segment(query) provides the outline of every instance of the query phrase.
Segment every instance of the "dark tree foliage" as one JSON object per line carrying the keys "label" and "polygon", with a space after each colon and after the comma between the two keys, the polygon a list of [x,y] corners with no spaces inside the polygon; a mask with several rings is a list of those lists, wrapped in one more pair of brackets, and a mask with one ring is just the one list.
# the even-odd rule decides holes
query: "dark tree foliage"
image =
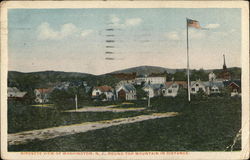
{"label": "dark tree foliage", "polygon": [[51,93],[49,98],[51,103],[55,104],[55,106],[59,109],[67,109],[63,107],[66,106],[75,106],[71,104],[75,104],[75,98],[77,94],[77,99],[79,104],[81,104],[81,102],[90,100],[91,98],[89,94],[87,93],[86,92],[84,87],[83,86],[77,87],[73,86],[75,87],[71,87],[66,90],[62,90],[56,89]]}
{"label": "dark tree foliage", "polygon": [[135,85],[136,91],[136,95],[138,100],[143,99],[141,98],[147,97],[147,92],[145,92],[142,88],[144,84],[143,82],[141,85]]}
{"label": "dark tree foliage", "polygon": [[208,81],[208,74],[210,73],[207,73],[202,69],[198,70],[193,70],[191,73],[190,78],[193,82],[194,81],[199,79],[203,81]]}
{"label": "dark tree foliage", "polygon": [[184,71],[178,71],[180,72],[176,72],[171,76],[175,79],[173,80],[179,81],[183,81],[187,80],[186,72]]}

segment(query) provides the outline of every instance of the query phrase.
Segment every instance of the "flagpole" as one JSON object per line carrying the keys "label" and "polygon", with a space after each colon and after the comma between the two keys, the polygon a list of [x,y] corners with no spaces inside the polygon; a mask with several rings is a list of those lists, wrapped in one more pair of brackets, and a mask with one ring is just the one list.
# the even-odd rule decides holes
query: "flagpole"
{"label": "flagpole", "polygon": [[190,84],[189,69],[189,46],[188,31],[188,18],[186,18],[186,24],[187,30],[186,28],[187,32],[187,74],[188,88],[188,101],[190,102],[191,101],[190,92]]}

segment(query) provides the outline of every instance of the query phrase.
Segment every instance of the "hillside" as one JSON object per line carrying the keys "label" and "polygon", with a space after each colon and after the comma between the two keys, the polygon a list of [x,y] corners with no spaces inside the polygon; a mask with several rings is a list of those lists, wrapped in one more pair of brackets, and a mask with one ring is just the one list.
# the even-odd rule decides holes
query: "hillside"
{"label": "hillside", "polygon": [[162,67],[152,66],[137,66],[139,67],[134,67],[121,70],[115,71],[108,74],[123,73],[131,73],[136,72],[138,76],[139,75],[143,75],[146,74],[148,75],[154,73],[161,73],[165,72],[170,73],[174,73],[178,71],[183,71],[186,69],[170,69]]}
{"label": "hillside", "polygon": [[[153,73],[162,73],[166,72],[170,74],[175,74],[177,72],[186,72],[186,69],[171,69],[162,67],[152,66],[137,66],[139,67],[134,67],[121,70],[115,71],[107,74],[125,73],[131,73],[136,72],[137,75],[149,75]],[[237,67],[230,67],[232,68],[228,68],[228,70],[233,76],[233,78],[239,79],[241,74],[241,68]],[[223,69],[204,69],[203,71],[206,73],[208,73],[212,71],[216,73],[217,74],[223,71],[221,70]],[[192,69],[191,70],[190,71],[192,75],[192,72],[195,72],[200,70]]]}
{"label": "hillside", "polygon": [[17,87],[21,89],[25,89],[25,90],[29,88],[30,89],[42,87],[48,87],[51,83],[51,85],[58,82],[67,81],[78,80],[87,77],[93,76],[94,75],[84,73],[70,72],[51,71],[33,72],[26,73],[14,71],[9,71],[8,74],[8,86],[13,86]]}
{"label": "hillside", "polygon": [[[161,67],[151,66],[141,66],[139,67],[135,67],[117,71],[102,75],[95,75],[83,73],[71,72],[48,71],[36,72],[22,73],[24,72],[10,71],[8,73],[8,86],[13,87],[17,87],[22,90],[32,90],[35,88],[44,88],[53,86],[57,83],[67,81],[86,81],[90,86],[103,85],[107,85],[114,86],[120,80],[113,77],[112,74],[121,73],[132,73],[136,72],[138,76],[139,75],[143,75],[147,74],[148,75],[154,73],[162,73],[167,72],[167,80],[171,80],[173,76],[176,80],[186,80],[186,69],[170,69]],[[206,81],[208,78],[208,73],[212,70],[191,70],[191,80],[196,80],[197,78]],[[228,68],[228,70],[231,74],[233,79],[241,79],[241,68],[233,67],[235,68]],[[213,69],[214,73],[218,75],[223,69]]]}

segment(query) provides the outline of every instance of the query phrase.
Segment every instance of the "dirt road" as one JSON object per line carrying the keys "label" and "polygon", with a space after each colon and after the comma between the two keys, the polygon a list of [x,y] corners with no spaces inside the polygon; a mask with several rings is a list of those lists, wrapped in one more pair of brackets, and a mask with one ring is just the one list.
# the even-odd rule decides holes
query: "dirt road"
{"label": "dirt road", "polygon": [[78,124],[63,126],[56,127],[37,130],[27,131],[12,134],[8,134],[8,144],[11,145],[25,144],[34,140],[44,140],[53,138],[63,136],[79,133],[82,133],[87,132],[93,130],[105,128],[118,125],[133,123],[148,120],[160,118],[172,117],[178,115],[178,113],[176,112],[169,112],[165,113],[156,113],[149,115],[142,115],[133,117],[116,119],[104,121],[91,122],[87,122]]}
{"label": "dirt road", "polygon": [[121,112],[136,111],[141,111],[147,109],[145,108],[112,108],[117,106],[106,106],[104,107],[86,107],[75,110],[68,110],[63,112]]}

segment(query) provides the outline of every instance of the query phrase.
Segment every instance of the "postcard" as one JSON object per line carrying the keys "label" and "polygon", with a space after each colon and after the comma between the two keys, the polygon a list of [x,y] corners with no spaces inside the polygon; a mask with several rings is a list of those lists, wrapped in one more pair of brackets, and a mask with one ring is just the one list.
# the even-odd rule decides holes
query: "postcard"
{"label": "postcard", "polygon": [[203,2],[191,1],[187,2],[159,1],[57,1],[18,1],[1,3],[1,159],[138,159],[229,159],[236,160],[249,158],[249,16],[248,3],[236,1],[212,2]]}

